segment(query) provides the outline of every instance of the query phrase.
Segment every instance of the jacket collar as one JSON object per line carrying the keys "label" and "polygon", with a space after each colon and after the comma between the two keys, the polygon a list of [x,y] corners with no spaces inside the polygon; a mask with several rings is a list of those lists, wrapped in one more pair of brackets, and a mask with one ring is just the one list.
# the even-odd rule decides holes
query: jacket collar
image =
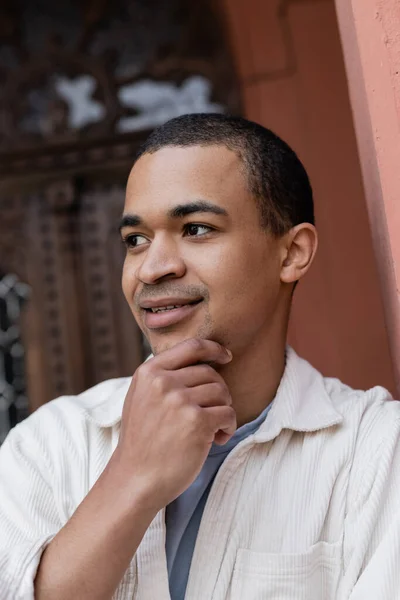
{"label": "jacket collar", "polygon": [[[286,365],[284,373],[272,406],[267,418],[254,435],[254,441],[263,442],[272,440],[284,429],[302,432],[311,432],[337,425],[341,423],[343,419],[342,415],[336,410],[326,389],[323,376],[306,361],[300,358],[292,348],[288,346],[286,350]],[[119,423],[121,419],[123,404],[131,382],[131,377],[110,380],[82,394],[82,405],[88,417],[100,427],[110,427]],[[85,396],[90,394],[91,399],[97,387],[96,406],[89,401],[85,403]]]}
{"label": "jacket collar", "polygon": [[286,353],[286,367],[270,411],[267,418],[260,427],[254,436],[254,440],[258,442],[272,441],[283,429],[287,429],[300,432],[312,432],[338,425],[343,421],[343,417],[335,408],[331,398],[326,389],[324,377],[306,361],[301,359],[291,347],[287,346]]}
{"label": "jacket collar", "polygon": [[[82,394],[83,401],[81,405],[88,419],[100,427],[105,428],[111,427],[118,424],[121,420],[122,412],[125,398],[131,382],[131,376],[125,378],[115,379],[104,382]],[[96,399],[97,401],[95,405],[91,404],[89,396],[87,402],[85,402],[85,394],[94,393],[95,388],[99,388],[99,393]]]}

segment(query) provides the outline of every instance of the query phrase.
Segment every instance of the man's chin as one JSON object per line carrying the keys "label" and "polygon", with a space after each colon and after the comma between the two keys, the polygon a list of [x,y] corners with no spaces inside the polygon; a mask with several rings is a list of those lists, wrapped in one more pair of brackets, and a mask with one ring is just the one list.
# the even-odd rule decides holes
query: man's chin
{"label": "man's chin", "polygon": [[150,342],[150,346],[153,354],[155,356],[161,353],[170,349],[189,338],[187,337],[174,337],[175,338],[171,338],[160,340],[155,341],[157,342]]}
{"label": "man's chin", "polygon": [[178,344],[192,338],[212,339],[203,332],[180,332],[176,331],[174,332],[164,333],[161,335],[154,335],[154,331],[150,336],[146,336],[152,352],[155,356],[163,352],[172,348]]}

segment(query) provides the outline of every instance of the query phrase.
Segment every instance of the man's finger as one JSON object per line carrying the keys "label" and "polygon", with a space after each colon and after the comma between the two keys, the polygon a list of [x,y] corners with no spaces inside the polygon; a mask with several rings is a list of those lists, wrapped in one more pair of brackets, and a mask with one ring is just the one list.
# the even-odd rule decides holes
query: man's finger
{"label": "man's finger", "polygon": [[158,367],[167,370],[175,370],[200,363],[213,363],[224,364],[230,362],[232,355],[229,351],[217,342],[200,338],[190,338],[161,353],[155,357],[149,360],[147,364],[156,363]]}
{"label": "man's finger", "polygon": [[214,435],[218,432],[221,431],[228,436],[228,440],[233,435],[237,428],[236,414],[233,408],[229,406],[214,406],[202,409],[207,414],[208,424]]}
{"label": "man's finger", "polygon": [[183,385],[190,388],[216,382],[223,384],[225,383],[221,375],[212,367],[206,364],[198,364],[194,366],[189,366],[175,371],[175,374],[181,385]]}
{"label": "man's finger", "polygon": [[232,406],[232,399],[226,384],[218,382],[207,383],[207,384],[194,387],[190,389],[190,401],[194,404],[196,404],[201,407],[226,406]]}

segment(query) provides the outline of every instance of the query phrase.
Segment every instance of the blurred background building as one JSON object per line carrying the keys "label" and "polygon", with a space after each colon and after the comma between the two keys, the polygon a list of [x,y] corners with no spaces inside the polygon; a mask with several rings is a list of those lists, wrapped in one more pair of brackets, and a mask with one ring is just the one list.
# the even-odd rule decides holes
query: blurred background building
{"label": "blurred background building", "polygon": [[[10,427],[44,403],[60,395],[77,393],[104,379],[131,374],[147,351],[119,288],[124,251],[115,230],[123,207],[125,183],[135,150],[151,129],[171,117],[190,112],[229,112],[246,116],[276,131],[298,152],[310,175],[315,194],[317,224],[321,238],[319,255],[311,274],[296,291],[290,334],[291,345],[325,374],[339,377],[352,386],[366,388],[379,383],[395,392],[400,379],[400,319],[396,278],[399,252],[394,224],[400,221],[394,199],[400,190],[398,160],[400,99],[389,92],[397,85],[400,13],[395,0],[343,0],[145,0],[1,0],[0,5],[0,444]],[[379,109],[377,98],[384,98],[384,108]]]}

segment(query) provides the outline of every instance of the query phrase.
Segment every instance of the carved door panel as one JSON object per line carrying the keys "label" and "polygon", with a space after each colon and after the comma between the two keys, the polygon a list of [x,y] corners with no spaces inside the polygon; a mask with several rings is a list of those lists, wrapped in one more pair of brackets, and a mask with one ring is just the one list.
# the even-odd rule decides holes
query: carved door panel
{"label": "carved door panel", "polygon": [[71,180],[66,179],[45,185],[40,192],[3,200],[2,220],[0,226],[0,266],[3,273],[14,273],[29,286],[29,298],[22,312],[21,331],[22,344],[25,349],[26,388],[31,410],[60,395],[77,393],[105,379],[132,374],[143,358],[143,341],[121,291],[121,273],[124,251],[116,230],[123,207],[124,187],[120,184],[91,186],[90,180],[78,186]]}
{"label": "carved door panel", "polygon": [[95,189],[89,189],[82,197],[80,232],[82,259],[83,286],[86,297],[87,314],[86,328],[88,339],[88,354],[91,358],[90,370],[94,381],[99,381],[103,379],[132,373],[142,358],[143,348],[137,327],[121,289],[122,264],[125,252],[117,230],[123,208],[124,196],[124,189],[117,184],[110,187],[99,186]]}

